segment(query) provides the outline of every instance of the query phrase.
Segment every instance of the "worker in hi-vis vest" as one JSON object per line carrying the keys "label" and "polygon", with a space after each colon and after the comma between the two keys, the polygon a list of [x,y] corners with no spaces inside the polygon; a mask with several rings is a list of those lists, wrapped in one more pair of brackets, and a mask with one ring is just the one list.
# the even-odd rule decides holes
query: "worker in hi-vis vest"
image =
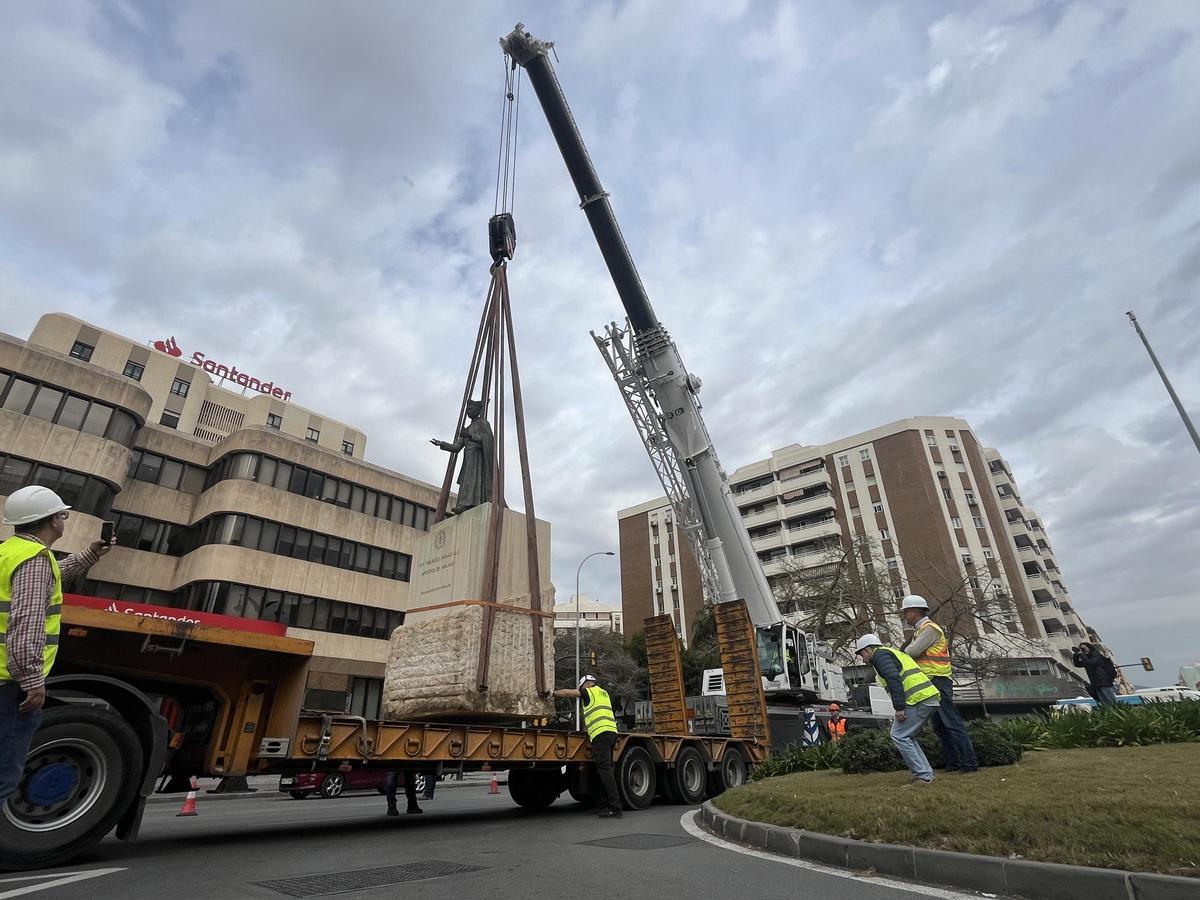
{"label": "worker in hi-vis vest", "polygon": [[611,699],[607,692],[597,684],[595,677],[589,674],[582,677],[576,689],[560,689],[553,692],[554,697],[580,698],[582,709],[583,724],[592,747],[592,756],[605,796],[605,805],[598,815],[602,818],[622,818],[622,807],[615,779],[613,755],[617,737],[617,726]]}
{"label": "worker in hi-vis vest", "polygon": [[929,617],[928,601],[918,595],[908,595],[901,602],[901,614],[907,624],[915,630],[914,636],[904,650],[938,689],[940,694],[939,715],[932,720],[933,728],[940,741],[947,771],[968,774],[978,772],[978,762],[972,742],[953,700],[953,674],[948,641],[943,629]]}
{"label": "worker in hi-vis vest", "polygon": [[908,785],[927,785],[933,781],[933,769],[915,738],[926,722],[937,715],[940,705],[940,695],[937,689],[909,655],[895,648],[885,646],[876,634],[867,634],[856,641],[855,652],[876,671],[878,683],[886,689],[891,697],[895,714],[891,729],[891,737],[912,775]]}
{"label": "worker in hi-vis vest", "polygon": [[846,720],[841,715],[841,705],[835,702],[830,704],[829,709],[829,718],[826,724],[827,735],[830,742],[837,742],[845,737],[847,726]]}
{"label": "worker in hi-vis vest", "polygon": [[15,534],[0,544],[0,807],[17,790],[22,778],[27,753],[39,725],[46,696],[45,681],[53,665],[58,650],[63,582],[82,576],[111,546],[97,540],[85,551],[58,561],[48,549],[63,536],[70,509],[54,491],[37,484],[16,490],[5,500],[2,523],[14,527]]}

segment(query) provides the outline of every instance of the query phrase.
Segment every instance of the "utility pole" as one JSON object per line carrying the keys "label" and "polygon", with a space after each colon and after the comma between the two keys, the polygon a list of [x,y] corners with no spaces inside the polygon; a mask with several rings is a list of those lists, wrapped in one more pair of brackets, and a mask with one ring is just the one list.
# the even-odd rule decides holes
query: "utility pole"
{"label": "utility pole", "polygon": [[1179,414],[1199,453],[1200,451],[1200,437],[1181,401],[1173,387],[1132,311],[1128,311],[1126,314],[1144,345]]}

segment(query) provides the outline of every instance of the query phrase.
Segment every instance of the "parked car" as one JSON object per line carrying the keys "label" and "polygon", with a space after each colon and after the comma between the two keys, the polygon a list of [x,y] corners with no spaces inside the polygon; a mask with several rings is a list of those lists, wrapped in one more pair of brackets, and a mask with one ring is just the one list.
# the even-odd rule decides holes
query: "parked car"
{"label": "parked car", "polygon": [[[372,768],[357,768],[348,772],[334,771],[312,771],[280,776],[279,790],[298,800],[314,794],[327,799],[337,798],[350,791],[365,791],[374,790],[381,794],[385,792],[388,770]],[[418,794],[423,793],[426,785],[426,776],[421,773],[413,773]],[[402,789],[405,773],[401,773],[399,783]]]}

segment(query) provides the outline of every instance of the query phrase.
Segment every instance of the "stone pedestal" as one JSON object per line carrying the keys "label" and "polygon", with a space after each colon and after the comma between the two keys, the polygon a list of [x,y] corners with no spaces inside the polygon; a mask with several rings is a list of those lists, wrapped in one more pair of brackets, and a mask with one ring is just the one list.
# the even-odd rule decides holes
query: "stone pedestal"
{"label": "stone pedestal", "polygon": [[[496,600],[487,679],[488,691],[478,691],[479,659],[485,613],[483,583],[490,503],[438,523],[418,544],[413,560],[409,605],[404,625],[393,632],[384,682],[383,713],[387,719],[462,718],[498,716],[532,718],[552,715],[554,703],[537,695],[534,667],[534,617],[523,611],[531,608],[525,515],[504,509]],[[543,659],[548,689],[553,686],[553,589],[550,584],[550,531],[548,523],[538,522],[539,575],[542,589],[542,632]]]}

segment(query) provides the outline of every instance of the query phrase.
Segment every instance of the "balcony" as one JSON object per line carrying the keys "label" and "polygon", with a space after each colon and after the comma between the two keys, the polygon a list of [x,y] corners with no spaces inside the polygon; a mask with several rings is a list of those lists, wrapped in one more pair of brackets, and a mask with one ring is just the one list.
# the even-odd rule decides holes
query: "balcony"
{"label": "balcony", "polygon": [[790,540],[794,541],[799,540],[807,541],[826,536],[840,536],[841,532],[840,526],[836,519],[831,517],[825,520],[808,524],[800,527],[792,527],[787,529],[787,534]]}
{"label": "balcony", "polygon": [[758,538],[752,539],[752,545],[755,550],[760,552],[773,549],[784,546],[787,540],[785,529],[781,530],[772,534]]}
{"label": "balcony", "polygon": [[773,498],[776,496],[776,483],[772,481],[752,489],[740,492],[734,492],[733,497],[735,502],[740,508],[754,503]]}
{"label": "balcony", "polygon": [[780,520],[780,510],[778,504],[776,504],[764,511],[746,516],[743,516],[743,525],[748,529],[763,525],[772,523]]}
{"label": "balcony", "polygon": [[823,465],[798,475],[780,481],[780,492],[804,489],[823,484],[832,485],[830,473]]}
{"label": "balcony", "polygon": [[817,511],[836,508],[834,496],[831,492],[824,492],[815,496],[783,503],[783,516],[789,518]]}
{"label": "balcony", "polygon": [[1041,557],[1041,553],[1036,546],[1030,545],[1018,545],[1021,559],[1028,559],[1033,560]]}
{"label": "balcony", "polygon": [[1041,620],[1047,635],[1053,636],[1066,633],[1066,629],[1062,621],[1056,617],[1049,617]]}

